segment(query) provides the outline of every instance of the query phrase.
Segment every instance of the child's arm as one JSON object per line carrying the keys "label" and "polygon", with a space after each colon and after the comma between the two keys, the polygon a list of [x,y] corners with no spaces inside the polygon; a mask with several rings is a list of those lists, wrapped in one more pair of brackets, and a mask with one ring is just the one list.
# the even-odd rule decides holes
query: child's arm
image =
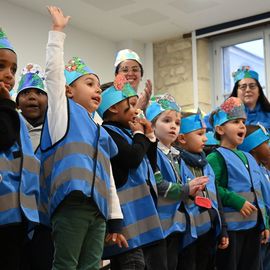
{"label": "child's arm", "polygon": [[19,137],[20,135],[20,121],[19,116],[16,110],[16,106],[15,102],[12,101],[8,90],[5,86],[3,82],[0,82],[0,151],[5,151],[9,149]]}
{"label": "child's arm", "polygon": [[46,82],[48,93],[48,106],[47,119],[49,127],[50,135],[52,140],[52,144],[58,141],[63,137],[66,132],[68,120],[67,101],[65,93],[64,61],[63,56],[63,51],[65,35],[62,31],[67,24],[70,18],[69,16],[64,16],[60,8],[53,6],[47,6],[48,10],[51,16],[52,22],[52,31],[49,31],[49,36],[46,53]]}

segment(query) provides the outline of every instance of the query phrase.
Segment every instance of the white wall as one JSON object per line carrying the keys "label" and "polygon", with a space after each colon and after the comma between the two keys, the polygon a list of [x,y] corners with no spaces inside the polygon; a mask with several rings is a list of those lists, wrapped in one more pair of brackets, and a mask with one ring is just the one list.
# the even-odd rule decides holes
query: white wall
{"label": "white wall", "polygon": [[[27,63],[31,62],[39,64],[44,68],[45,62],[45,52],[48,35],[48,31],[51,27],[50,15],[45,16],[6,2],[7,1],[0,1],[1,5],[0,10],[0,25],[7,34],[9,39],[14,47],[18,56],[18,65],[17,80],[19,79],[19,75],[22,68]],[[66,63],[72,56],[77,56],[83,59],[100,77],[102,83],[112,81],[114,77],[114,61],[116,53],[119,48],[119,43],[104,39],[95,35],[90,34],[72,26],[68,25],[65,31],[67,35],[65,43],[65,59]],[[153,57],[150,49],[152,44],[137,43],[137,47],[132,49],[140,48],[139,52],[143,62],[148,64],[144,66],[146,76],[144,76],[145,80],[149,78],[152,79],[153,69]],[[123,44],[128,45],[128,42],[123,42]],[[150,77],[145,77],[149,74]]]}

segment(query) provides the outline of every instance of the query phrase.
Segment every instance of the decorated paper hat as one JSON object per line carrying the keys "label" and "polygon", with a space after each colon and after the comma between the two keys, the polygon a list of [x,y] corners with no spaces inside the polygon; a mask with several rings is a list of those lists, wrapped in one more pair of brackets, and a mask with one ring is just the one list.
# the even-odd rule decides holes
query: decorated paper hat
{"label": "decorated paper hat", "polygon": [[198,109],[197,113],[195,114],[190,115],[181,119],[181,127],[179,133],[184,134],[197,130],[202,128],[206,128],[206,126],[202,118],[201,111]]}
{"label": "decorated paper hat", "polygon": [[39,89],[40,90],[46,93],[45,86],[44,81],[45,83],[45,79],[44,74],[40,66],[36,64],[28,63],[23,69],[21,73],[21,77],[20,79],[18,88],[17,93],[17,98],[19,94],[19,93],[26,89],[33,88]]}
{"label": "decorated paper hat", "polygon": [[259,76],[257,72],[249,69],[251,68],[248,66],[242,66],[242,67],[237,69],[232,75],[234,79],[234,83],[245,78],[249,78],[256,79],[257,81],[259,80]]}
{"label": "decorated paper hat", "polygon": [[13,47],[9,41],[4,31],[0,28],[0,49],[8,49],[13,51],[14,52],[15,52]]}
{"label": "decorated paper hat", "polygon": [[231,97],[224,101],[224,102],[217,110],[217,111],[213,116],[214,123],[214,127],[219,126],[227,122],[228,121],[236,119],[246,119],[245,108],[242,102],[239,98],[235,97]]}
{"label": "decorated paper hat", "polygon": [[181,108],[180,107],[176,102],[174,98],[174,97],[167,93],[165,93],[165,94],[153,96],[150,100],[149,105],[146,110],[146,118],[150,121],[151,121],[157,116],[161,113],[168,110],[172,110],[177,112],[181,112]]}
{"label": "decorated paper hat", "polygon": [[104,113],[112,106],[130,97],[137,96],[136,92],[132,87],[123,74],[118,74],[115,79],[114,84],[114,85],[108,88],[104,91],[101,93],[102,99],[102,101],[97,111],[99,115],[103,118]]}
{"label": "decorated paper hat", "polygon": [[243,151],[249,152],[253,149],[260,145],[264,142],[268,142],[269,140],[269,134],[266,130],[265,127],[259,124],[258,126],[259,128],[250,134],[246,137],[245,138],[242,144],[238,146],[238,150],[239,149]]}
{"label": "decorated paper hat", "polygon": [[213,131],[210,131],[206,132],[207,142],[206,140],[205,145],[210,146],[215,145],[219,145],[219,141],[215,138],[214,133]]}
{"label": "decorated paper hat", "polygon": [[117,53],[114,65],[116,67],[122,62],[126,60],[133,60],[137,61],[141,66],[142,64],[142,63],[140,58],[137,53],[129,49],[124,49],[122,50],[121,50]]}
{"label": "decorated paper hat", "polygon": [[83,60],[77,57],[73,57],[68,63],[65,67],[64,74],[65,72],[66,84],[69,85],[77,79],[84,75],[89,74],[93,74],[99,79],[95,72],[86,65],[83,61]]}

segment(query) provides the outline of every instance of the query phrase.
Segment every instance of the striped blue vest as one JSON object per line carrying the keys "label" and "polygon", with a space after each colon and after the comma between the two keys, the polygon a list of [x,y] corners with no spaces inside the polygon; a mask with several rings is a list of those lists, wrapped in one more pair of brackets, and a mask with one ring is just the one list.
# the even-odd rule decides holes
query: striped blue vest
{"label": "striped blue vest", "polygon": [[[179,209],[181,201],[179,200],[174,200],[166,198],[159,196],[158,199],[158,211],[161,223],[164,232],[165,238],[169,235],[174,232],[184,232],[186,229],[186,220],[185,213],[181,212]],[[174,183],[177,183],[178,181],[176,174],[168,157],[158,148],[157,155],[157,162],[163,178],[167,181]]]}
{"label": "striped blue vest", "polygon": [[[232,151],[223,147],[219,147],[217,150],[223,157],[227,168],[228,180],[228,184],[227,189],[236,193],[243,197],[250,202],[256,205],[261,212],[265,225],[266,211],[264,201],[262,196],[261,183],[263,175],[262,176],[261,170],[255,159],[248,153],[244,152],[248,162],[248,169],[244,164],[240,158]],[[258,212],[253,212],[249,217],[243,217],[240,212],[230,207],[225,207],[224,205],[225,219],[228,225],[228,230],[235,231],[248,229],[253,227],[257,224],[258,218]]]}
{"label": "striped blue vest", "polygon": [[109,196],[110,182],[110,158],[117,154],[117,147],[109,135],[103,128],[99,128],[84,108],[68,98],[68,129],[64,137],[59,141],[52,145],[48,127],[47,118],[45,122],[41,138],[40,150],[41,170],[41,188],[47,192],[47,202],[44,195],[42,205],[44,213],[48,212],[50,217],[57,207],[70,192],[75,191],[80,191],[88,197],[92,197],[105,219],[108,219],[108,208],[107,201]]}
{"label": "striped blue vest", "polygon": [[[210,230],[212,226],[209,213],[208,213],[207,209],[203,209],[195,204],[193,200],[189,198],[186,202],[186,209],[188,213],[190,220],[191,232],[187,232],[191,238],[184,244],[187,244],[193,241],[198,237],[206,233]],[[203,175],[208,177],[209,181],[206,186],[206,196],[210,199],[212,204],[212,208],[215,209],[218,216],[219,221],[218,225],[215,230],[217,236],[221,231],[221,222],[218,209],[218,205],[216,193],[215,176],[213,170],[208,163],[203,169]],[[191,180],[195,178],[194,174],[192,173],[190,169],[182,159],[181,166],[182,177],[186,183]],[[203,196],[203,192],[199,192],[198,196]],[[186,237],[187,240],[190,237]]]}
{"label": "striped blue vest", "polygon": [[[145,157],[138,168],[129,170],[128,180],[125,185],[117,189],[117,193],[119,198],[124,218],[123,231],[122,231],[128,242],[130,248],[120,248],[116,245],[107,245],[104,249],[104,257],[110,257],[144,245],[163,238],[164,237],[159,218],[155,204],[151,195],[149,185],[151,185],[155,191],[156,189],[155,179],[148,159]],[[104,125],[123,136],[131,145],[133,141],[132,138],[119,128],[112,125]]]}
{"label": "striped blue vest", "polygon": [[0,225],[12,224],[13,223],[18,223],[22,221],[22,216],[25,216],[30,222],[37,223],[39,222],[39,218],[37,208],[37,202],[39,198],[39,173],[40,165],[33,152],[32,145],[25,123],[21,115],[19,115],[20,119],[20,135],[21,147],[17,142],[8,150],[4,152],[0,152]]}

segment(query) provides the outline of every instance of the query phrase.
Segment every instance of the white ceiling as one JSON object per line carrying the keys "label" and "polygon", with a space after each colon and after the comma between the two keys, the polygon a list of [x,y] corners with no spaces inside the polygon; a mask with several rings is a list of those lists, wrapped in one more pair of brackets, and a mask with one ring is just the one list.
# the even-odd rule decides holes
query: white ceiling
{"label": "white ceiling", "polygon": [[169,38],[180,36],[193,30],[229,21],[270,11],[270,0],[55,0],[51,1],[47,0],[7,0],[7,1],[45,15],[47,14],[45,5],[55,5],[61,7],[66,15],[70,15],[71,19],[70,23],[75,26],[110,40],[115,41],[122,41],[132,39],[144,42],[150,42],[162,40]]}

